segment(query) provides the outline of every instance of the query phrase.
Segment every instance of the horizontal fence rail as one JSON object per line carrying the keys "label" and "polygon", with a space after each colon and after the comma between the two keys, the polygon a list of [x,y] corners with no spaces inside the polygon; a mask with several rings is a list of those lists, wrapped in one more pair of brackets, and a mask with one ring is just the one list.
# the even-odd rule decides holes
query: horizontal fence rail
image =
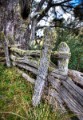
{"label": "horizontal fence rail", "polygon": [[[47,84],[46,83],[44,87],[41,91],[42,94],[37,94],[34,92],[33,96],[34,96],[35,93],[36,97],[33,97],[34,98],[33,101],[34,104],[32,105],[36,106],[38,104],[34,101],[36,101],[38,96],[36,95],[41,95],[40,98],[47,100],[49,104],[51,104],[55,110],[56,109],[58,105],[58,107],[61,111],[62,112],[67,112],[67,109],[65,108],[69,108],[80,120],[83,120],[83,73],[74,70],[70,70],[68,69],[69,59],[71,55],[70,50],[67,44],[63,42],[58,46],[58,47],[57,51],[51,51],[50,55],[48,56],[55,57],[53,58],[57,60],[58,65],[55,65],[50,59],[48,67],[47,74],[44,79]],[[42,54],[40,50],[34,50],[36,51],[31,50],[27,50],[17,49],[19,48],[12,46],[14,47],[10,47],[10,53],[11,53],[10,57],[13,65],[17,67],[17,70],[25,79],[33,84],[37,84],[34,90],[38,92],[38,91],[41,86],[41,85],[37,79],[38,76],[40,76],[40,73],[42,73],[42,71],[40,72],[39,71],[40,66],[42,66],[40,63],[44,57],[44,55],[42,59]],[[34,76],[35,74],[36,79],[30,77],[29,74],[30,71]],[[26,74],[24,70],[23,72],[23,69],[27,71],[27,73]],[[44,62],[41,64],[45,64]],[[44,68],[41,69],[43,70]],[[42,81],[43,77],[41,80]],[[47,56],[47,53],[46,54]],[[39,88],[36,88],[37,87]],[[66,106],[68,107],[65,107]]]}

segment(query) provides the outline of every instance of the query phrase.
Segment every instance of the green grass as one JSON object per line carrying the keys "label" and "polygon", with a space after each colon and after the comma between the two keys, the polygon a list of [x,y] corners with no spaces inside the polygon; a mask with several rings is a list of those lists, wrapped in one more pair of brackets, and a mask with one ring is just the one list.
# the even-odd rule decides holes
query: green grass
{"label": "green grass", "polygon": [[15,68],[7,68],[1,65],[0,66],[0,120],[67,120],[69,117],[69,115],[65,114],[64,115],[59,112],[60,111],[52,112],[52,111],[50,106],[45,103],[42,102],[38,107],[34,108],[31,103],[33,91],[33,87],[34,87],[33,85],[25,81],[17,72]]}

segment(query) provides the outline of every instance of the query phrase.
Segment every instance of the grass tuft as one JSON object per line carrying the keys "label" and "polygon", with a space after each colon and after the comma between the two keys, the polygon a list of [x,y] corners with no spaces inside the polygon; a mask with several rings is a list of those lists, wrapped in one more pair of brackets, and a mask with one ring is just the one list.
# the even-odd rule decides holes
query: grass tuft
{"label": "grass tuft", "polygon": [[38,107],[34,108],[31,103],[32,99],[33,89],[33,85],[25,81],[17,72],[15,68],[6,68],[2,65],[0,65],[0,120],[68,120],[69,116],[68,114],[62,114],[58,111],[57,110],[54,114],[54,112],[52,112],[51,107],[45,103],[41,103]]}

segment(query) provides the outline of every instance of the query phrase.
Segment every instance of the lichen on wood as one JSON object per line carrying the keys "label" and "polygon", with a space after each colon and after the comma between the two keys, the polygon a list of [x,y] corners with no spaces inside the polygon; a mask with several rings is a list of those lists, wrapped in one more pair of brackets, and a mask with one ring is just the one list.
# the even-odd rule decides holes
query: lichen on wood
{"label": "lichen on wood", "polygon": [[58,50],[56,50],[60,53],[64,53],[65,55],[65,57],[62,56],[58,61],[58,69],[63,72],[65,73],[63,74],[68,74],[68,67],[69,59],[70,55],[69,57],[70,53],[70,49],[66,43],[65,42],[61,42],[59,46],[58,45]]}
{"label": "lichen on wood", "polygon": [[52,36],[52,32],[50,28],[47,28],[45,31],[45,37],[44,44],[41,56],[40,61],[40,65],[38,69],[38,73],[37,78],[35,84],[34,93],[32,98],[32,102],[33,106],[37,106],[40,102],[43,91],[45,84],[46,79],[48,72],[48,70],[50,62],[50,58],[52,49],[54,44],[53,41]]}
{"label": "lichen on wood", "polygon": [[32,50],[25,50],[19,49],[15,47],[11,47],[10,50],[13,52],[19,53],[18,54],[23,56],[24,55],[28,55],[26,56],[32,55],[39,56],[40,52],[39,50],[34,50],[36,51]]}

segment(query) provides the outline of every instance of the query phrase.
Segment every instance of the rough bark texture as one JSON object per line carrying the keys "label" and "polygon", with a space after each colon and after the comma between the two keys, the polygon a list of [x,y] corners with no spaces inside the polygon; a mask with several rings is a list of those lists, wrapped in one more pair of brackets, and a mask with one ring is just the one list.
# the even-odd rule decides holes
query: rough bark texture
{"label": "rough bark texture", "polygon": [[[32,50],[25,50],[17,48],[15,47],[17,46],[12,46],[10,49],[11,51],[20,55],[21,56],[28,55],[26,56],[31,56],[40,57],[41,53],[41,50],[34,50],[36,51]],[[71,54],[69,53],[59,52],[55,51],[51,51],[51,56],[53,57],[54,56],[56,58],[60,58],[64,57],[65,58],[70,57]]]}
{"label": "rough bark texture", "polygon": [[22,75],[22,77],[28,81],[29,82],[33,84],[35,83],[35,79],[31,78],[29,75],[18,69],[17,68],[17,72]]}
{"label": "rough bark texture", "polygon": [[9,53],[8,44],[6,38],[4,40],[4,49],[6,62],[7,67],[11,67],[11,65]]}
{"label": "rough bark texture", "polygon": [[[38,58],[39,58],[37,55],[41,56],[40,55],[39,50],[37,54],[35,53],[37,52],[31,52],[31,50],[29,55],[29,49],[27,52],[27,53],[28,55],[24,54],[23,53],[26,53],[26,51],[22,51],[22,53],[23,54],[18,54],[17,53],[11,50],[11,53],[12,51],[14,55],[11,55],[11,58],[14,64],[15,65],[20,68],[22,68],[28,71],[30,71],[34,74],[37,75],[37,79],[35,80],[25,73],[21,71],[20,72],[20,73],[25,79],[33,84],[35,84],[35,88],[33,100],[35,100],[33,105],[36,106],[40,101],[41,97],[47,101],[48,101],[48,103],[52,105],[54,110],[58,109],[63,113],[67,113],[67,108],[75,114],[79,119],[79,120],[83,120],[83,73],[76,71],[72,70],[68,70],[68,63],[70,55],[70,54],[67,50],[67,48],[69,52],[69,48],[65,45],[63,43],[59,46],[62,47],[58,49],[59,51],[54,53],[57,53],[58,56],[56,56],[58,59],[59,63],[57,68],[53,69],[49,70],[49,74],[48,72],[48,68],[50,69],[50,57],[51,53],[53,55],[51,51],[51,48],[48,47],[50,46],[45,46],[45,47],[42,52],[42,54],[40,60]],[[63,47],[64,45],[65,47],[66,53],[64,50],[64,52],[62,51]],[[33,56],[34,53],[35,59]],[[38,59],[40,61],[38,63]],[[40,62],[40,65],[39,67],[39,63]],[[44,44],[46,45],[46,43]],[[50,49],[50,53],[49,50]],[[49,52],[49,56],[48,54]],[[17,50],[18,52],[18,49]],[[22,58],[21,56],[22,55]],[[46,83],[48,84],[45,84]]]}
{"label": "rough bark texture", "polygon": [[68,73],[68,74],[72,79],[74,82],[83,87],[83,73],[73,70],[69,70]]}
{"label": "rough bark texture", "polygon": [[49,65],[50,61],[51,51],[53,46],[52,42],[53,42],[52,38],[49,36],[53,34],[52,33],[50,29],[51,28],[49,28],[45,30],[45,37],[46,35],[44,43],[44,47],[42,51],[41,59],[40,60],[40,65],[38,69],[38,73],[35,85],[34,92],[33,96],[32,101],[33,106],[37,106],[40,102],[43,91],[45,84],[46,79],[48,72]]}
{"label": "rough bark texture", "polygon": [[[77,115],[80,120],[82,120],[83,116],[82,112],[83,114],[83,89],[82,89],[73,82],[71,78],[67,77],[66,79],[62,80],[57,78],[57,75],[55,79],[55,76],[48,76],[48,80],[50,85],[52,89],[51,94],[49,91],[48,95],[49,95],[56,99],[59,103],[59,104],[61,108],[61,110],[65,110],[62,108],[66,107],[63,105],[65,105],[73,112]],[[54,103],[52,102],[51,103],[54,107]],[[59,97],[58,96],[58,100],[57,99],[57,93]],[[52,92],[55,90],[57,92]],[[63,102],[60,102],[61,101]],[[63,106],[65,107],[62,107]]]}
{"label": "rough bark texture", "polygon": [[32,66],[32,67],[37,69],[38,67],[38,63],[39,65],[38,61],[31,59],[33,58],[28,58],[27,56],[21,57],[16,57],[15,55],[11,55],[11,60],[14,60],[12,61],[17,62],[22,64],[26,64],[30,66]]}
{"label": "rough bark texture", "polygon": [[37,21],[36,17],[32,20],[32,24],[31,35],[31,41],[35,40],[35,36],[36,32]]}
{"label": "rough bark texture", "polygon": [[24,55],[31,56],[29,55],[34,56],[32,55],[36,56],[40,56],[40,51],[38,50],[33,51],[35,50],[25,50],[19,49],[15,47],[13,47],[9,49],[11,50],[11,51],[20,55],[21,56],[26,56]]}
{"label": "rough bark texture", "polygon": [[19,66],[17,67],[22,68],[33,73],[37,75],[38,73],[37,69],[27,65],[15,62],[13,62],[14,67],[15,66]]}

